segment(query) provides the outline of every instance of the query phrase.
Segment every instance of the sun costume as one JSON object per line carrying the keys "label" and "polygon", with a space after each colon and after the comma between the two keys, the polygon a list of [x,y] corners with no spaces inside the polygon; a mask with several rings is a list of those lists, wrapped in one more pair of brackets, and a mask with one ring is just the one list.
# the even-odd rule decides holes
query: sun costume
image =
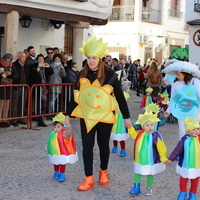
{"label": "sun costume", "polygon": [[[197,186],[198,188],[198,183],[200,175],[200,136],[194,137],[191,136],[187,134],[183,136],[169,157],[169,160],[174,161],[176,157],[180,156],[179,157],[179,160],[176,166],[176,172],[181,175],[180,180],[180,192],[178,200],[184,199],[182,197],[186,198],[187,192],[187,183],[188,179],[191,179],[191,186],[190,193],[194,193],[189,195],[192,196],[196,196]],[[184,120],[185,128],[186,126],[186,131],[189,131],[194,129],[199,128],[199,123],[196,119],[189,117],[188,117]],[[192,198],[195,199],[197,198]]]}
{"label": "sun costume", "polygon": [[[69,163],[72,164],[76,163],[78,160],[78,155],[76,149],[76,144],[75,139],[73,134],[70,134],[68,139],[65,135],[65,129],[63,129],[58,132],[54,131],[52,131],[48,137],[47,143],[47,147],[49,158],[49,162],[55,166],[55,168],[59,165],[65,165]],[[62,123],[60,124],[64,124],[65,120],[65,115],[64,115],[61,113],[60,113],[53,118],[54,123],[56,121]],[[58,171],[54,171],[58,173],[55,173],[54,174],[54,178],[59,180],[60,172],[59,174]],[[63,173],[64,173],[63,171],[62,176],[64,176]],[[58,167],[57,168],[59,171]]]}
{"label": "sun costume", "polygon": [[[166,147],[161,136],[159,132],[155,131],[151,132],[147,132],[143,129],[137,133],[133,127],[129,129],[128,130],[132,138],[135,139],[133,152],[134,164],[134,186],[132,190],[129,192],[132,194],[141,194],[140,187],[141,175],[147,175],[147,191],[146,195],[152,195],[152,189],[154,179],[154,175],[163,172],[166,168],[163,162],[167,161],[168,160],[166,156]],[[140,124],[142,127],[148,122],[152,122],[154,123],[160,121],[152,112],[147,112],[147,110],[144,114],[140,114],[136,123]]]}
{"label": "sun costume", "polygon": [[[157,117],[160,110],[159,106],[154,103],[151,104],[149,104],[145,109],[145,111],[154,113],[154,115],[155,113]],[[167,118],[162,117],[160,120],[160,121],[154,123],[154,131],[158,131],[158,128],[161,126],[165,125],[167,121]],[[133,126],[135,129],[136,130],[141,130],[142,128],[140,124],[133,124]]]}
{"label": "sun costume", "polygon": [[[112,126],[116,122],[116,118],[114,112],[119,107],[122,113],[124,119],[130,118],[128,107],[119,82],[117,78],[117,74],[109,67],[105,66],[101,58],[108,52],[107,48],[107,43],[102,43],[102,39],[97,40],[98,39],[95,37],[89,38],[87,42],[83,42],[83,46],[80,50],[84,53],[86,57],[95,56],[97,65],[96,70],[90,69],[89,61],[82,70],[81,70],[77,79],[77,83],[66,113],[68,116],[72,115],[80,118],[81,134],[83,149],[83,156],[85,175],[84,182],[76,189],[81,190],[88,190],[94,188],[93,161],[93,150],[95,139],[95,134],[96,136],[100,152],[100,163],[99,182],[101,185],[105,185],[109,184],[108,173],[108,164],[110,152],[109,147],[109,143]],[[106,78],[101,84],[101,77]],[[99,76],[100,70],[103,74]]]}
{"label": "sun costume", "polygon": [[[117,153],[118,149],[118,141],[120,142],[121,148],[120,157],[124,157],[126,156],[125,143],[125,139],[126,141],[129,137],[129,135],[127,130],[128,129],[124,127],[124,122],[122,114],[120,110],[118,109],[115,114],[116,120],[112,128],[111,136],[111,140],[113,140],[114,148],[113,146],[112,153]],[[131,96],[126,92],[123,92],[124,95],[126,100]]]}

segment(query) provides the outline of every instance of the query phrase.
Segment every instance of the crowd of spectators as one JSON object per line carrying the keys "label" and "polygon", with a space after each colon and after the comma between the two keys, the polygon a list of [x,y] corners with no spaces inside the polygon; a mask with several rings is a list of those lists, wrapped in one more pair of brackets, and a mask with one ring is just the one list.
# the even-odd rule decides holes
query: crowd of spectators
{"label": "crowd of spectators", "polygon": [[[46,48],[46,57],[42,54],[37,54],[33,46],[29,46],[28,48],[23,51],[18,52],[17,59],[13,62],[13,55],[6,53],[0,60],[0,85],[12,85],[12,87],[7,86],[5,87],[0,87],[0,128],[6,128],[11,126],[19,126],[19,124],[27,124],[27,121],[22,118],[16,118],[18,117],[25,116],[27,112],[27,100],[28,96],[27,93],[27,89],[26,85],[30,86],[30,87],[35,84],[52,84],[71,83],[75,83],[76,79],[78,75],[78,67],[76,63],[72,59],[68,60],[68,54],[60,51],[58,47],[50,48],[52,47]],[[44,86],[40,86],[36,92],[33,96],[33,101],[37,101],[37,105],[34,111],[36,115],[41,109],[48,106],[49,112],[54,112],[55,104],[57,98],[61,91],[61,87],[57,86],[51,86],[51,90],[49,91],[45,85]],[[42,117],[37,117],[38,125],[43,127],[47,126],[44,122]],[[14,86],[16,84],[26,84],[24,87]],[[48,119],[52,119],[52,116],[48,116]],[[8,118],[12,118],[12,120],[7,120]],[[50,99],[47,98],[50,96]],[[48,92],[50,92],[49,96]]]}

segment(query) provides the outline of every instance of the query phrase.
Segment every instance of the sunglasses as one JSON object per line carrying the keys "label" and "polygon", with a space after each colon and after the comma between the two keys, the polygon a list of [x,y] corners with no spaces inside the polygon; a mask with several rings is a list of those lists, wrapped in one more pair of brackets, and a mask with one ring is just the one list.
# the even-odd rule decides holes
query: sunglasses
{"label": "sunglasses", "polygon": [[72,68],[78,68],[76,67],[72,66],[74,67]]}
{"label": "sunglasses", "polygon": [[46,54],[53,54],[53,52],[49,52]]}

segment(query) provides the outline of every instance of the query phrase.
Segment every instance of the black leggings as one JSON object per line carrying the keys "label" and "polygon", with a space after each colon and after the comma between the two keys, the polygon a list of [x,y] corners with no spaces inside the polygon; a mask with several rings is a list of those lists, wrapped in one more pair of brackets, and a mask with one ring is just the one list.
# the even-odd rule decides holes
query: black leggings
{"label": "black leggings", "polygon": [[97,143],[99,147],[100,155],[100,167],[102,170],[106,170],[108,166],[110,151],[109,143],[111,131],[113,124],[108,124],[99,122],[99,123],[95,125],[89,133],[87,133],[85,123],[83,119],[80,119],[81,131],[82,142],[83,150],[83,157],[85,174],[86,176],[90,176],[93,175],[93,150],[95,139],[95,134],[97,131]]}

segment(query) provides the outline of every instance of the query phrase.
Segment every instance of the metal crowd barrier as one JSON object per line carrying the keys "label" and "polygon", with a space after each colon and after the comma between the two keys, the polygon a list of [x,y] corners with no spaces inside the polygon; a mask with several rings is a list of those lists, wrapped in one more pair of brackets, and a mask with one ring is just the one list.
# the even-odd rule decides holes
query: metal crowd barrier
{"label": "metal crowd barrier", "polygon": [[[61,84],[35,84],[30,87],[28,85],[24,84],[0,85],[0,92],[3,92],[3,99],[2,103],[5,103],[8,98],[10,99],[9,104],[9,109],[7,118],[3,118],[0,112],[0,122],[4,121],[26,119],[27,121],[27,127],[22,127],[29,129],[34,129],[32,126],[32,122],[33,118],[39,117],[50,116],[54,115],[60,112],[66,113],[67,107],[73,91],[74,85],[73,83],[65,83]],[[19,98],[19,102],[17,102],[17,97]],[[17,110],[17,114],[13,112]],[[23,109],[19,110],[20,106]]]}

